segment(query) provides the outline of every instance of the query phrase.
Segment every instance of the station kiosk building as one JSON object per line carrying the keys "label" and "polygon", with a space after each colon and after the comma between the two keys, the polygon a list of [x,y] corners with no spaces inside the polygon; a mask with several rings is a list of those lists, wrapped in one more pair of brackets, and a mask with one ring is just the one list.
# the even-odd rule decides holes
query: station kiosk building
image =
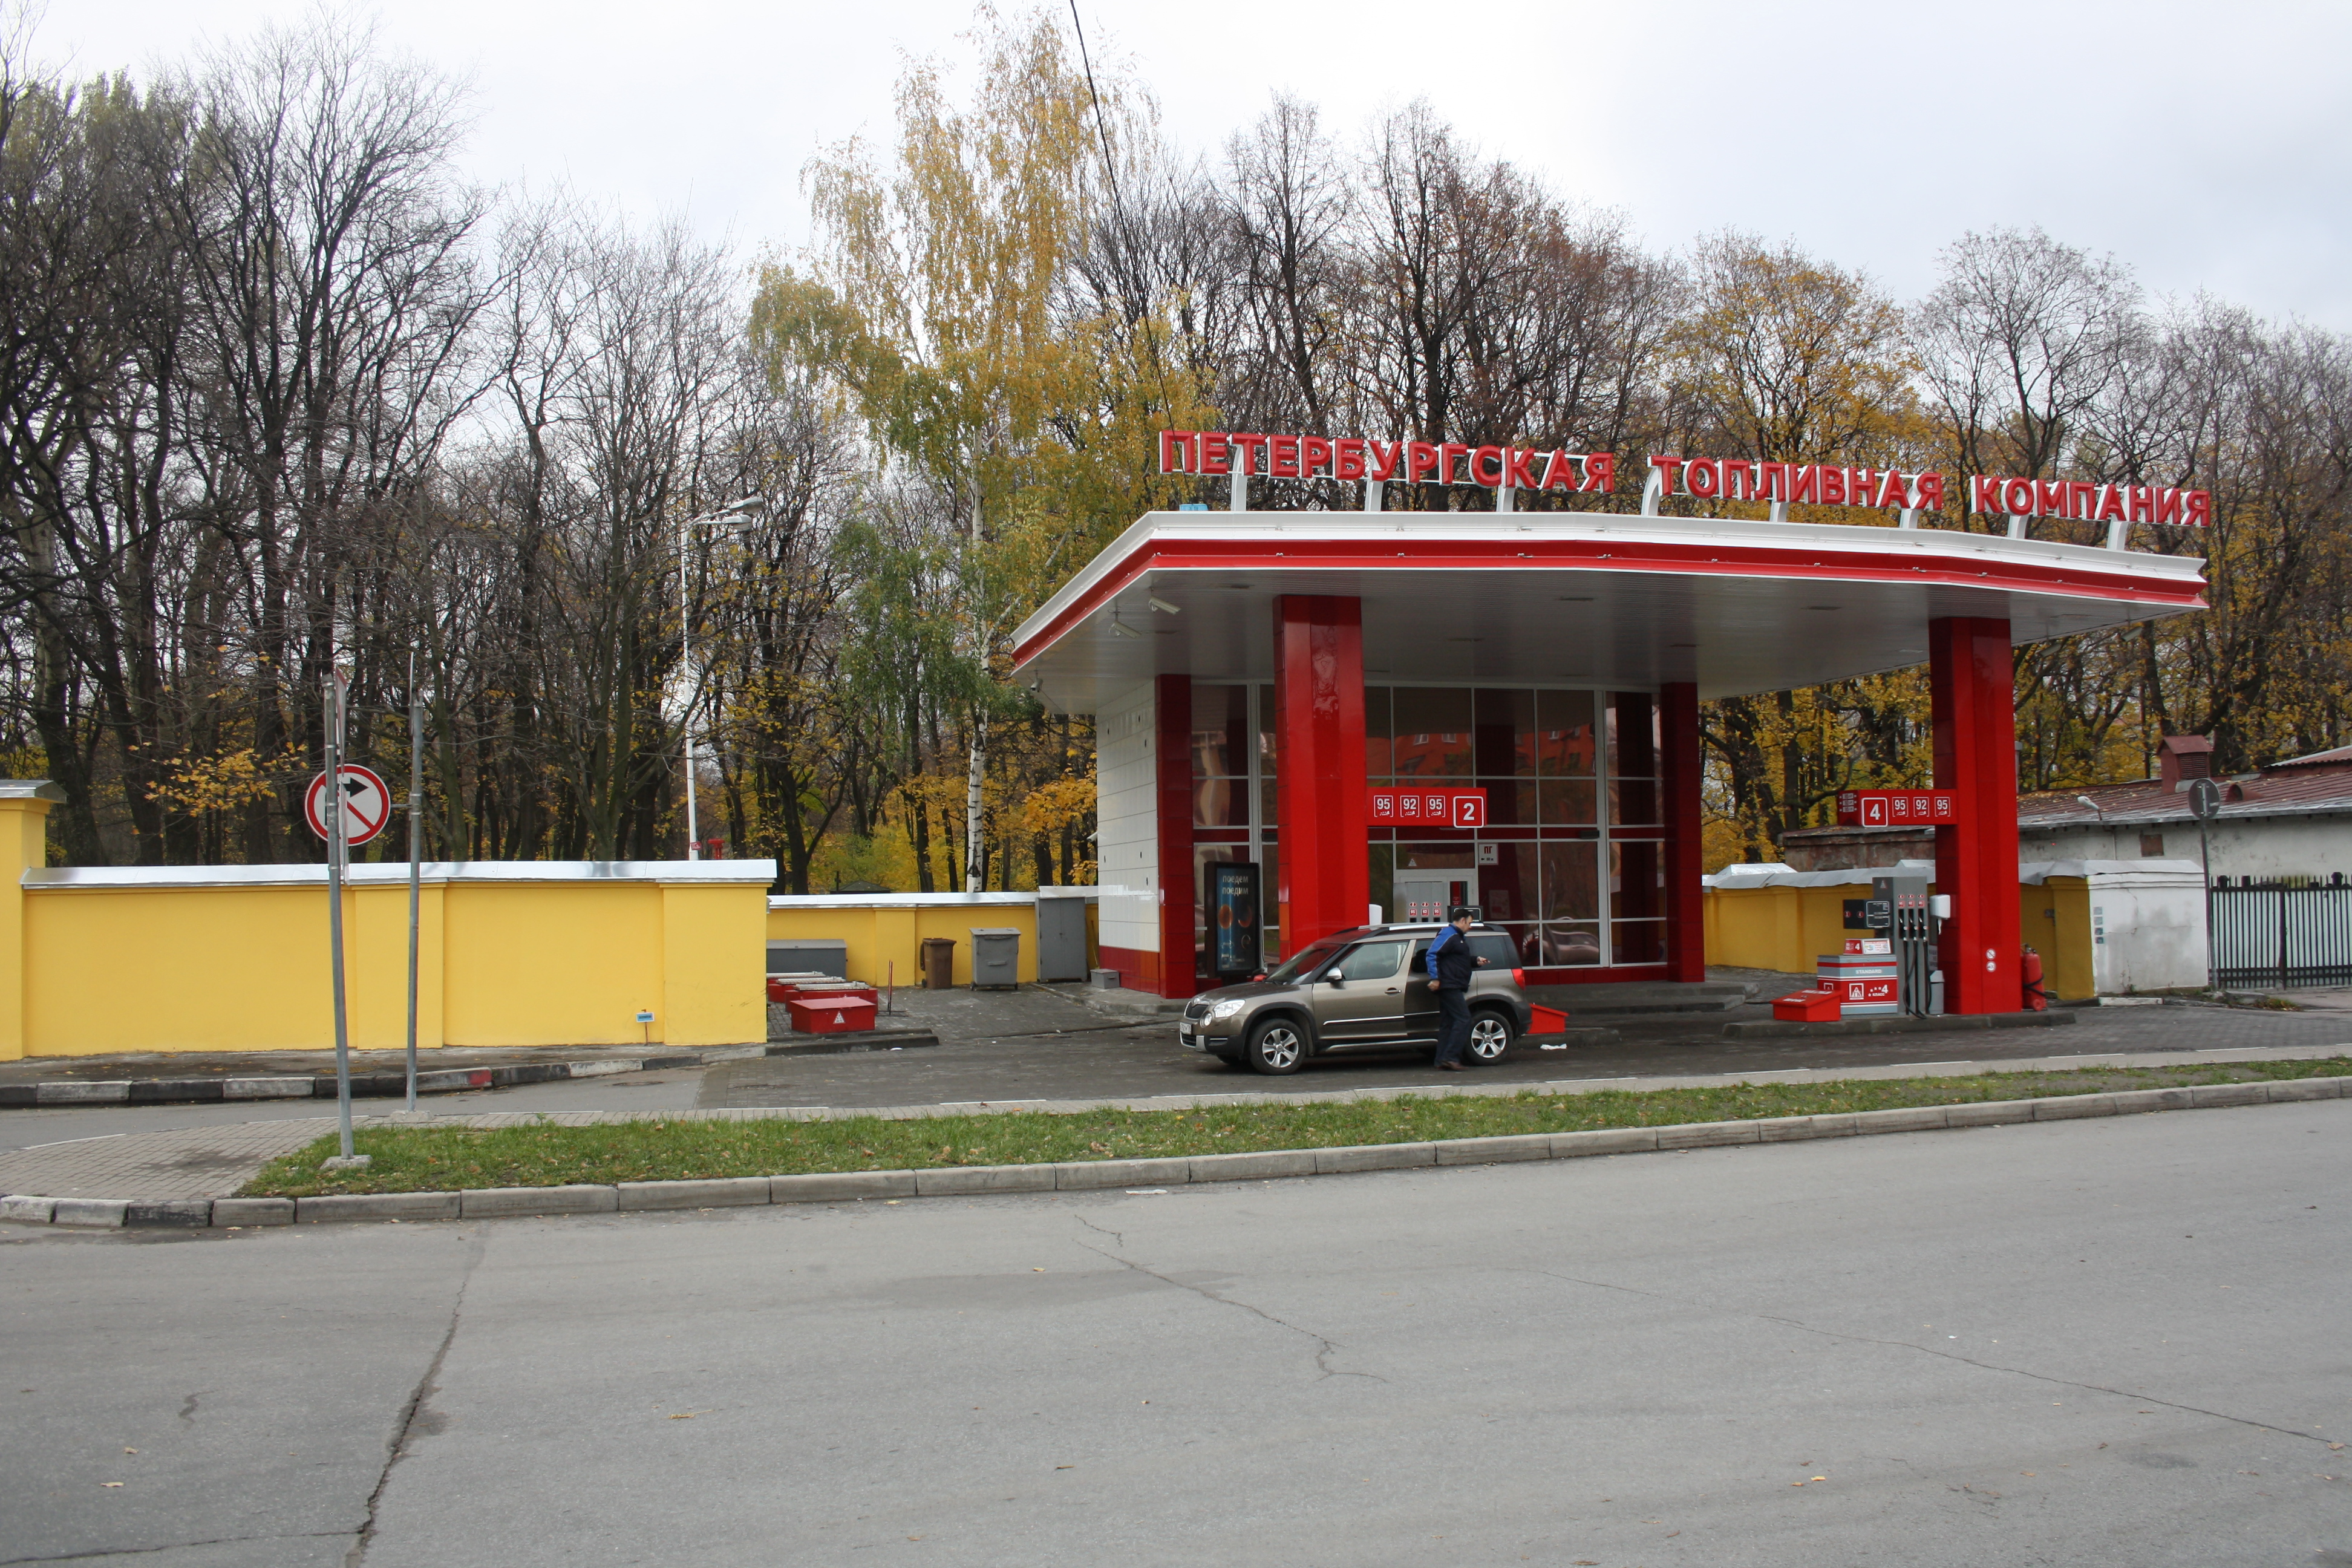
{"label": "station kiosk building", "polygon": [[[1952,1013],[2014,1010],[2021,997],[2012,649],[2027,643],[2202,609],[2202,560],[2129,547],[2205,519],[2201,492],[1970,479],[1969,509],[2007,524],[1999,533],[1917,526],[1940,512],[1942,475],[1652,457],[1638,513],[1531,507],[1614,488],[1614,456],[1173,431],[1161,439],[1164,469],[1225,475],[1230,508],[1148,513],[1074,576],[1016,632],[1014,667],[1049,708],[1096,721],[1101,959],[1131,986],[1181,997],[1330,932],[1466,902],[1515,939],[1533,984],[1702,979],[1700,702],[1927,664],[1933,690],[1937,887],[1953,900],[1938,954]],[[1360,480],[1364,510],[1250,511],[1251,476]],[[1386,511],[1391,486],[1467,479],[1495,492],[1493,511]],[[2029,538],[2035,516],[2106,523],[2105,547]],[[1788,521],[1790,506],[1863,508],[1836,522]],[[1236,941],[1235,921],[1259,926],[1257,944]]]}

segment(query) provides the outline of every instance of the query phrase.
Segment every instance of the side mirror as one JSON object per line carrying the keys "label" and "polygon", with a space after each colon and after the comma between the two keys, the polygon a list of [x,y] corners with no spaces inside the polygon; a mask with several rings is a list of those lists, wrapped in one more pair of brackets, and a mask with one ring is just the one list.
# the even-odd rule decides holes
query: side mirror
{"label": "side mirror", "polygon": [[1335,984],[1342,983],[1344,978],[1341,970],[1335,968],[1326,972],[1325,979],[1328,982]]}

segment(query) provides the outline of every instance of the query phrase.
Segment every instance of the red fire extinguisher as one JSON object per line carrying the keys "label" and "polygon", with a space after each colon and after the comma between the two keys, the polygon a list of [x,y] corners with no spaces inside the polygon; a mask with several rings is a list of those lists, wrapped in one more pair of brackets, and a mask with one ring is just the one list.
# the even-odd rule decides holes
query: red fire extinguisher
{"label": "red fire extinguisher", "polygon": [[2038,952],[2030,946],[2023,950],[2021,970],[2023,1007],[2030,1011],[2043,1011],[2048,1009],[2048,999],[2043,985],[2043,965]]}

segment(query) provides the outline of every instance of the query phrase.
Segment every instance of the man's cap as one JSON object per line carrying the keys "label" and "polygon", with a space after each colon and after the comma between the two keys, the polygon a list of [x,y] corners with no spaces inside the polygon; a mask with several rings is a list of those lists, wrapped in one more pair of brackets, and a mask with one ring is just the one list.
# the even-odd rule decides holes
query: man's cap
{"label": "man's cap", "polygon": [[1450,922],[1474,918],[1472,910],[1465,906],[1456,906],[1452,910],[1448,918]]}

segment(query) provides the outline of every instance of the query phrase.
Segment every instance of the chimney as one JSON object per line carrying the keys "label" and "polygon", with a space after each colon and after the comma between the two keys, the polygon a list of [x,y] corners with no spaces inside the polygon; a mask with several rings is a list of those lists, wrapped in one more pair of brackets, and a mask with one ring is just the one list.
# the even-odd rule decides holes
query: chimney
{"label": "chimney", "polygon": [[2160,782],[2174,791],[2184,790],[2191,781],[2210,777],[2212,744],[2208,737],[2195,735],[2166,735],[2161,742],[2158,759]]}

